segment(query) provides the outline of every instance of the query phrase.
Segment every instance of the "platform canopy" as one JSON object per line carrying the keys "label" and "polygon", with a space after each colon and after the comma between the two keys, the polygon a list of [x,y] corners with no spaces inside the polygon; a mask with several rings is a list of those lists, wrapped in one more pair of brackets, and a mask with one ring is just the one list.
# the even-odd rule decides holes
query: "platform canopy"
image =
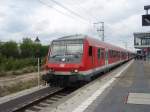
{"label": "platform canopy", "polygon": [[150,32],[137,32],[139,33],[134,33],[134,47],[136,48],[140,48],[138,49],[143,48],[149,48],[150,46]]}

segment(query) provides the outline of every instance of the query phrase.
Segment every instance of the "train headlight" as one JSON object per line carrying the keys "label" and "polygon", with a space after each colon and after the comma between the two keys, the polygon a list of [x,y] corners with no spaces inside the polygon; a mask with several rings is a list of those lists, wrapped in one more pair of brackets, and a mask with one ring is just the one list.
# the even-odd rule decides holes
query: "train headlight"
{"label": "train headlight", "polygon": [[63,61],[63,62],[67,60],[64,58],[60,60]]}
{"label": "train headlight", "polygon": [[49,72],[54,72],[54,70],[55,69],[51,68],[50,67]]}
{"label": "train headlight", "polygon": [[76,73],[78,73],[78,70],[76,69],[73,71]]}

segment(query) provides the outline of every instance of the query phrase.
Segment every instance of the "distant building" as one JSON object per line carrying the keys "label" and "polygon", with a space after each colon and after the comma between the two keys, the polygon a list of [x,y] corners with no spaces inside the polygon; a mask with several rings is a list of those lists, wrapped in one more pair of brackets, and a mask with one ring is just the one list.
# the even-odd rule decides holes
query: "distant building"
{"label": "distant building", "polygon": [[40,41],[38,35],[35,40],[36,45],[37,44],[40,44]]}
{"label": "distant building", "polygon": [[146,57],[146,59],[150,59],[150,32],[136,32],[138,33],[134,33],[134,47],[137,49],[141,49],[139,50],[137,51],[139,52],[136,52],[144,57]]}

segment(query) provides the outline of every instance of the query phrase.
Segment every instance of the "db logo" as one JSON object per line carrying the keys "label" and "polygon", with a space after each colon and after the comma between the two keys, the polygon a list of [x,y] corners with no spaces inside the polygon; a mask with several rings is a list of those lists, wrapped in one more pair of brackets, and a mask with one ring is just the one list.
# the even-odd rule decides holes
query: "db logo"
{"label": "db logo", "polygon": [[64,64],[60,64],[60,67],[64,67]]}

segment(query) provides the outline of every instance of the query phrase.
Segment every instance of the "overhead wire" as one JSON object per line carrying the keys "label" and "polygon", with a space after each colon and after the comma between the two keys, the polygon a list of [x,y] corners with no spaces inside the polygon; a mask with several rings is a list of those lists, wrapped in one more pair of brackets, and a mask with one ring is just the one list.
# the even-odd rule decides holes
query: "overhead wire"
{"label": "overhead wire", "polygon": [[[52,1],[58,5],[62,7],[71,13],[75,14],[76,16],[80,17],[80,18],[85,20],[88,21],[90,26],[92,25],[93,26],[92,24],[94,23],[92,22],[86,18],[83,18],[83,16],[79,16],[81,15],[75,13],[75,12],[72,11],[74,10],[71,10],[62,4],[57,2],[56,0],[49,0]],[[83,9],[82,12],[83,12],[84,9],[84,13],[88,12],[87,11],[86,9],[82,7],[78,4],[77,3],[76,1],[76,3],[72,1],[72,3],[73,3],[77,4],[77,6],[81,9]],[[90,29],[93,33],[94,30],[91,26],[91,29]],[[91,14],[88,13],[89,16],[92,17]]]}
{"label": "overhead wire", "polygon": [[52,2],[63,8],[72,14],[73,14],[81,19],[82,19],[86,21],[88,21],[88,20],[77,13],[70,9],[64,5],[55,0],[51,0]]}
{"label": "overhead wire", "polygon": [[39,1],[39,3],[43,4],[43,5],[53,9],[59,13],[65,16],[68,16],[70,18],[75,19],[73,18],[67,14],[55,8],[48,4],[47,4],[41,0],[37,0]]}
{"label": "overhead wire", "polygon": [[[78,14],[74,12],[68,8],[58,2],[54,0],[51,0],[52,2],[56,4],[60,7],[66,10],[72,14],[76,16],[82,20],[84,20],[84,22],[88,23],[90,22]],[[47,3],[43,2],[42,0],[38,0],[39,2],[40,3],[48,7],[53,9],[59,13],[70,18],[75,20],[75,18],[66,13],[63,12],[52,6]]]}
{"label": "overhead wire", "polygon": [[79,18],[80,22],[88,24],[88,26],[91,28],[87,29],[91,32],[95,32],[94,31],[93,27],[92,29],[93,25],[92,26],[93,22],[89,20],[86,18],[85,18],[79,14],[70,9],[71,8],[66,7],[66,5],[64,5],[55,0],[47,0],[53,2],[54,3],[58,6],[64,9],[70,13],[70,15],[68,13],[64,13],[64,12],[60,10],[55,7],[54,7],[48,3],[44,2],[41,0],[39,0],[40,3],[44,5],[53,9],[59,13],[61,13],[61,14],[75,20],[77,19],[72,16],[69,16],[72,14],[73,15]]}
{"label": "overhead wire", "polygon": [[[75,6],[79,9],[83,9],[79,11],[82,11],[82,13],[86,14],[86,18],[87,16],[91,18],[88,18],[91,20],[95,18],[92,18],[92,16],[86,8],[84,7],[83,6],[80,2],[80,4],[76,1],[71,1],[71,3],[75,4]],[[76,8],[75,7],[75,9],[76,9]]]}

